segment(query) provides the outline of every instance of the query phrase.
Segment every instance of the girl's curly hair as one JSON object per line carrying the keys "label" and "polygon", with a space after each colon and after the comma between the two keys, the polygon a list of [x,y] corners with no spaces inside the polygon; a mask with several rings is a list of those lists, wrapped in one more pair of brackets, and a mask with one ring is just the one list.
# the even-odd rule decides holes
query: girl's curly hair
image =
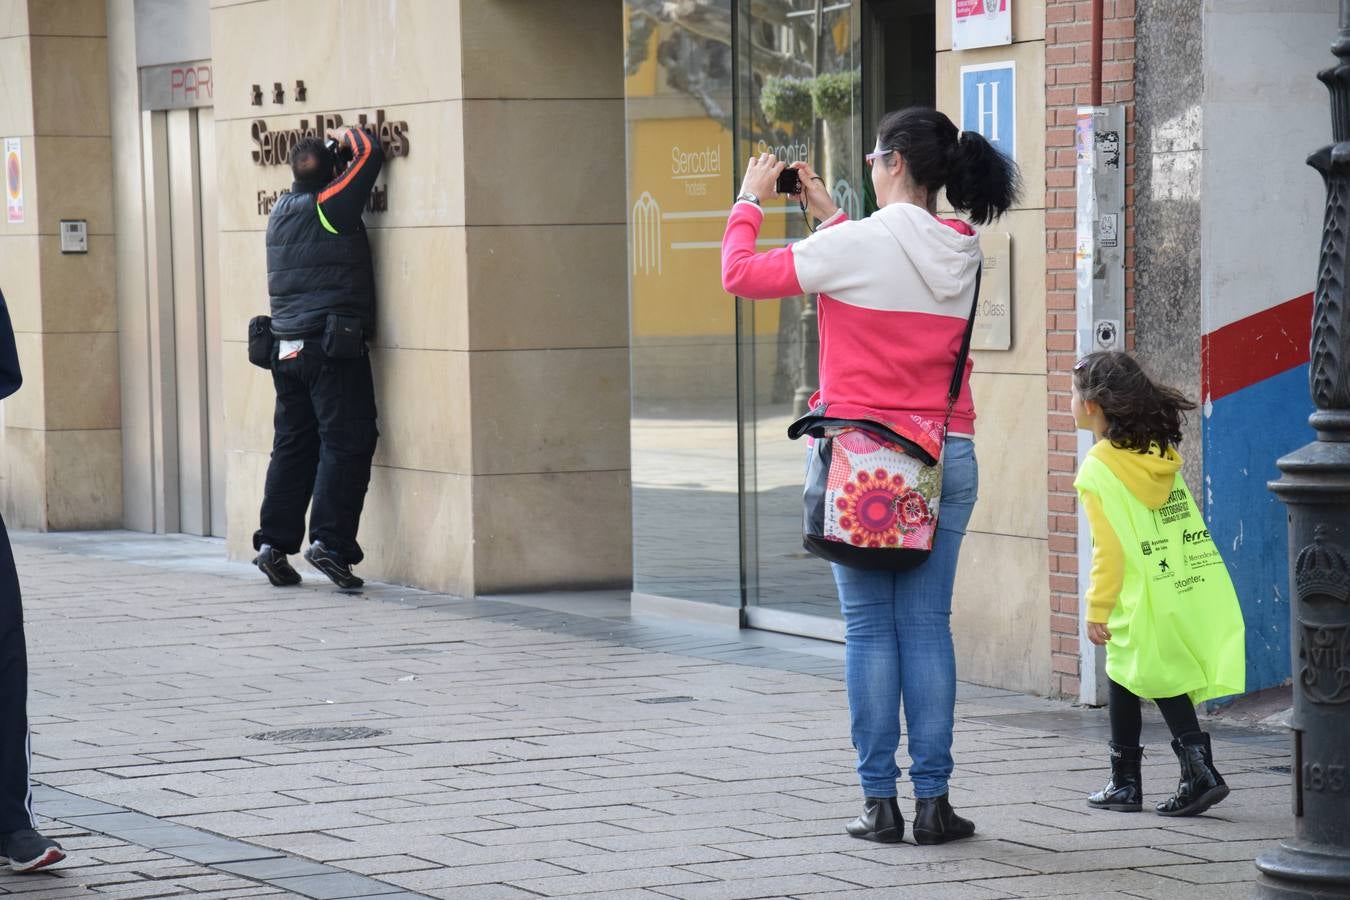
{"label": "girl's curly hair", "polygon": [[1107,422],[1105,437],[1116,447],[1146,453],[1154,443],[1165,453],[1169,446],[1178,446],[1182,439],[1181,428],[1186,419],[1185,412],[1196,409],[1196,405],[1176,389],[1154,383],[1133,358],[1124,353],[1104,351],[1089,354],[1076,363],[1073,373],[1074,384],[1081,399],[1095,403],[1100,406]]}

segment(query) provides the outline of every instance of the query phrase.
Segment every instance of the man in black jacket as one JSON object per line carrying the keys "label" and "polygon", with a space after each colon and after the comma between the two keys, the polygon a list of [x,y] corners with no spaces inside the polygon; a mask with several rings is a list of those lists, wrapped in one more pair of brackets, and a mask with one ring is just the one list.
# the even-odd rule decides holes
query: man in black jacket
{"label": "man in black jacket", "polygon": [[[31,872],[66,858],[61,846],[38,832],[32,806],[31,777],[31,739],[26,715],[27,675],[26,647],[20,589],[12,551],[4,525],[0,520],[0,864],[8,863],[15,872]],[[4,299],[0,293],[0,400],[18,391],[22,382],[13,329]]]}
{"label": "man in black jacket", "polygon": [[364,558],[356,537],[378,434],[373,382],[366,343],[375,329],[375,288],[369,245],[361,216],[384,158],[378,141],[359,128],[329,133],[329,144],[312,137],[298,142],[289,156],[295,184],[275,204],[269,216],[266,240],[272,331],[276,346],[271,365],[277,397],[274,419],[274,444],[266,480],[260,527],[254,535],[255,563],[275,586],[298,584],[301,579],[286,557],[300,551],[305,529],[305,512],[312,499],[307,560],[340,587],[351,589],[364,584],[350,569]]}

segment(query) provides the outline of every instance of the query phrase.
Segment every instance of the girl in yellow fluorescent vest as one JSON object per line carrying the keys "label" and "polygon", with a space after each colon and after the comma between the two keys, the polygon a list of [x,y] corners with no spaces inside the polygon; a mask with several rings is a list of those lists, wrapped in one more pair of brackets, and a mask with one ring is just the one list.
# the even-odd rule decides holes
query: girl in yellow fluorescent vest
{"label": "girl in yellow fluorescent vest", "polygon": [[1180,762],[1181,776],[1176,794],[1155,807],[1162,816],[1197,816],[1226,797],[1230,790],[1213,765],[1210,736],[1200,730],[1194,704],[1245,690],[1244,624],[1232,582],[1180,472],[1182,459],[1176,451],[1184,412],[1196,407],[1178,391],[1153,383],[1134,359],[1120,352],[1092,353],[1077,362],[1073,374],[1072,410],[1077,428],[1090,430],[1097,440],[1074,481],[1093,536],[1091,583],[1086,598],[1088,639],[1107,648],[1112,776],[1105,788],[1087,798],[1093,808],[1132,812],[1142,810],[1140,697],[1155,700],[1173,736],[1172,747]]}

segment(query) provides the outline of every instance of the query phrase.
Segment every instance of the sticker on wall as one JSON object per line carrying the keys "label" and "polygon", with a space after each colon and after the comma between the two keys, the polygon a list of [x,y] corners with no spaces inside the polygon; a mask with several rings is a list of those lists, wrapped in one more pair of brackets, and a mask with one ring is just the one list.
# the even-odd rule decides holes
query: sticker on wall
{"label": "sticker on wall", "polygon": [[1010,44],[1012,40],[1011,33],[1011,0],[952,0],[952,48],[958,50]]}
{"label": "sticker on wall", "polygon": [[1015,65],[1013,61],[964,66],[960,69],[961,83],[961,129],[980,133],[994,146],[1011,159],[1015,159]]}
{"label": "sticker on wall", "polygon": [[24,220],[24,206],[20,138],[5,138],[4,143],[4,153],[7,207],[7,221],[11,224],[22,224]]}

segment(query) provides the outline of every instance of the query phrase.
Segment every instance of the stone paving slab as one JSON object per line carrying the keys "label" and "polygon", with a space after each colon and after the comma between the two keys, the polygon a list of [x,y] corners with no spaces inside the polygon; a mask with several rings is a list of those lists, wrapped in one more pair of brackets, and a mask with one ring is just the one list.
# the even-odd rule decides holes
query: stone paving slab
{"label": "stone paving slab", "polygon": [[[603,613],[569,614],[566,597],[463,600],[384,584],[340,594],[307,570],[301,588],[274,590],[250,567],[223,562],[218,540],[121,534],[14,536],[28,620],[39,810],[73,854],[49,875],[0,877],[0,894],[27,896],[589,897],[636,898],[872,897],[977,900],[1016,897],[1248,897],[1256,874],[1250,859],[1288,834],[1288,743],[1285,735],[1213,723],[1217,758],[1235,790],[1206,817],[1182,820],[1087,810],[1082,799],[1105,779],[1104,713],[974,685],[960,685],[952,799],[981,829],[975,840],[937,847],[873,845],[840,833],[858,806],[839,648],[799,639]],[[1144,776],[1150,802],[1171,792],[1177,773],[1159,721],[1151,716]],[[370,728],[354,740],[265,739],[280,729]],[[578,608],[613,609],[603,595],[582,595]]]}

